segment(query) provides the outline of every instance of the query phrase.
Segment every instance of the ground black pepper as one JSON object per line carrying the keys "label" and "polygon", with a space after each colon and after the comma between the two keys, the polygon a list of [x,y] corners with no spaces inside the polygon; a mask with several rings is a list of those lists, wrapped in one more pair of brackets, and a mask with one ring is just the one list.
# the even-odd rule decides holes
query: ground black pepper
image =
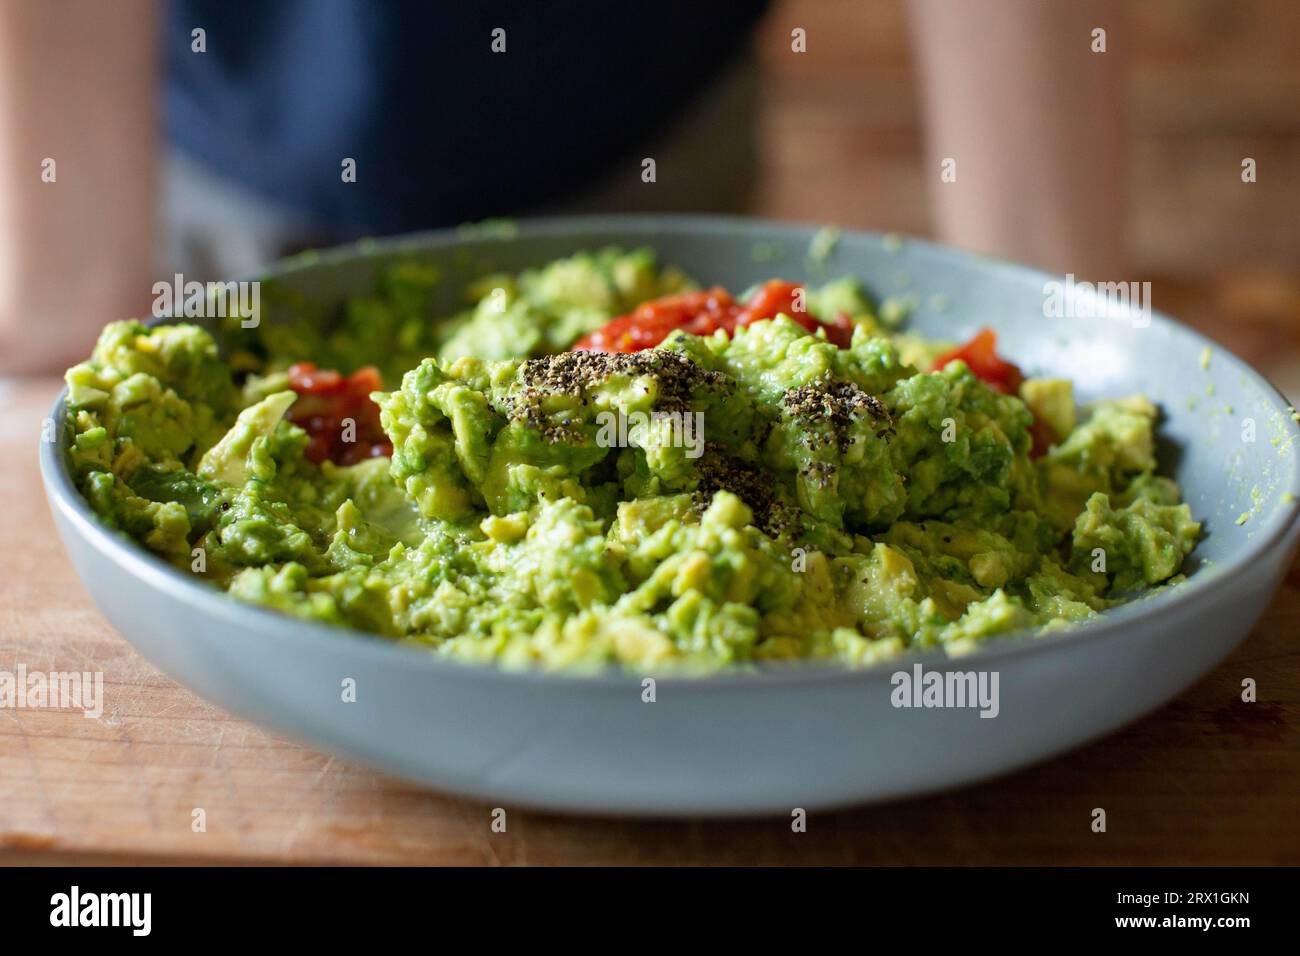
{"label": "ground black pepper", "polygon": [[740,498],[752,511],[754,525],[773,537],[795,528],[798,516],[777,497],[775,484],[771,475],[752,465],[726,455],[708,453],[707,448],[705,454],[699,461],[697,467],[699,482],[692,498],[693,509],[701,514],[709,507],[716,491],[728,491]]}
{"label": "ground black pepper", "polygon": [[864,415],[869,415],[889,427],[892,423],[891,416],[883,403],[851,382],[845,381],[820,381],[789,390],[782,395],[782,402],[790,417],[815,430],[825,425],[842,453],[850,446],[849,426]]}
{"label": "ground black pepper", "polygon": [[522,363],[518,376],[520,387],[513,389],[506,401],[508,414],[514,419],[524,421],[549,441],[575,443],[582,440],[572,420],[556,421],[544,413],[543,404],[547,398],[557,394],[578,397],[587,405],[586,391],[601,385],[614,375],[654,378],[659,388],[654,410],[668,412],[690,411],[692,398],[700,388],[721,392],[735,386],[725,374],[703,368],[682,353],[666,349],[653,349],[635,353],[565,352],[528,360]]}

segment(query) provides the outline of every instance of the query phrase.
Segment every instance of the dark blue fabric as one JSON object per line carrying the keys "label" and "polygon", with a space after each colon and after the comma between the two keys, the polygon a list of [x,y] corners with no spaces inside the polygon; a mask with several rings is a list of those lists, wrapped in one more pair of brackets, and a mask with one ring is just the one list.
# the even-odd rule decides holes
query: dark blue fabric
{"label": "dark blue fabric", "polygon": [[[300,211],[316,225],[349,233],[399,231],[516,213],[532,202],[564,195],[665,127],[713,72],[743,46],[765,3],[759,0],[714,3],[545,2],[503,3],[372,0],[171,0],[165,29],[166,123],[170,140],[214,170]],[[357,183],[344,184],[340,176],[344,156],[357,160]],[[495,54],[489,48],[494,27],[506,29],[507,53]],[[191,30],[205,29],[207,52],[191,52]]]}

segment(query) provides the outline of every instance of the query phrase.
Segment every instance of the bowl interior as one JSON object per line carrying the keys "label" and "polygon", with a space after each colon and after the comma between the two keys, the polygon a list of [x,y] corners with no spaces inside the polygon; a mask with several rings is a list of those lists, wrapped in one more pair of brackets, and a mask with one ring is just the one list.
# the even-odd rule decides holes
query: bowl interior
{"label": "bowl interior", "polygon": [[985,325],[999,333],[1000,351],[1030,374],[1071,378],[1080,402],[1142,392],[1161,406],[1161,468],[1180,482],[1185,498],[1205,527],[1205,537],[1187,563],[1188,573],[1223,565],[1261,535],[1272,535],[1295,518],[1300,481],[1296,456],[1297,427],[1287,403],[1261,376],[1224,349],[1158,313],[1112,308],[1108,314],[1089,316],[1088,304],[1104,297],[1035,270],[914,241],[861,233],[841,235],[821,256],[810,255],[817,229],[741,220],[684,217],[614,218],[545,221],[406,237],[298,257],[273,270],[275,279],[315,302],[330,303],[371,290],[380,272],[393,262],[414,259],[438,263],[444,274],[438,305],[449,313],[461,307],[464,284],[491,271],[518,271],[579,250],[611,245],[655,247],[664,262],[679,265],[703,284],[717,283],[737,291],[770,277],[815,283],[848,274],[860,278],[877,300],[895,298],[909,309],[907,327],[933,338],[962,339]]}
{"label": "bowl interior", "polygon": [[[1212,342],[1158,313],[1059,318],[1046,304],[1056,276],[916,241],[863,233],[843,234],[827,249],[814,228],[741,219],[655,216],[651,217],[588,217],[446,231],[358,244],[290,259],[267,271],[265,278],[327,307],[372,290],[380,274],[395,261],[436,262],[444,278],[436,293],[436,308],[447,315],[463,307],[463,288],[469,281],[494,271],[519,271],[580,250],[613,245],[654,247],[664,262],[678,265],[703,284],[721,284],[737,292],[771,276],[813,284],[846,275],[859,277],[876,300],[897,297],[911,310],[905,327],[933,338],[962,339],[985,325],[999,333],[999,351],[1031,375],[1071,378],[1079,401],[1144,393],[1162,407],[1161,468],[1176,479],[1206,534],[1186,565],[1192,588],[1248,562],[1266,546],[1296,530],[1300,482],[1295,443],[1300,430],[1285,399],[1249,366]],[[275,309],[267,308],[262,321],[276,322]],[[211,327],[216,322],[188,319]],[[809,255],[815,244],[823,254]]]}

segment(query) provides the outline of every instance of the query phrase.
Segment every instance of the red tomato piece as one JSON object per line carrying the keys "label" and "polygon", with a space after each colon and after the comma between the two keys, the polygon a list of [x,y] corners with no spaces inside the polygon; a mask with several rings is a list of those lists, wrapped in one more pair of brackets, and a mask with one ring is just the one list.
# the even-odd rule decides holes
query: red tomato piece
{"label": "red tomato piece", "polygon": [[853,333],[856,327],[851,317],[845,311],[838,311],[831,323],[824,326],[827,338],[831,342],[840,348],[847,348],[851,345]]}
{"label": "red tomato piece", "polygon": [[575,343],[571,349],[608,352],[634,352],[657,345],[676,329],[683,328],[695,334],[707,335],[719,328],[731,328],[735,304],[724,288],[716,287],[708,290],[676,294],[645,302],[631,313],[614,319]]}
{"label": "red tomato piece", "polygon": [[970,341],[936,358],[930,371],[940,371],[953,361],[961,359],[970,368],[973,374],[995,390],[1005,394],[1015,394],[1023,380],[1023,375],[1017,366],[1002,359],[996,353],[996,334],[990,329],[984,327]]}
{"label": "red tomato piece", "polygon": [[317,368],[313,363],[297,363],[288,370],[290,387],[300,396],[289,411],[288,419],[306,431],[310,439],[304,455],[316,464],[328,460],[343,465],[351,465],[367,458],[392,454],[392,447],[381,427],[378,407],[370,398],[370,393],[382,388],[382,380],[377,368],[367,366],[346,377],[334,370]]}
{"label": "red tomato piece", "polygon": [[1030,427],[1030,433],[1032,440],[1030,459],[1037,459],[1047,452],[1050,447],[1057,442],[1057,437],[1049,425],[1035,415]]}
{"label": "red tomato piece", "polygon": [[[940,371],[951,362],[959,359],[965,362],[975,375],[995,390],[1004,394],[1017,394],[1025,378],[1019,367],[999,357],[996,353],[996,333],[984,327],[971,340],[955,349],[941,355],[933,363],[930,371]],[[1047,423],[1035,416],[1030,426],[1032,442],[1030,457],[1035,459],[1042,456],[1057,439]]]}
{"label": "red tomato piece", "polygon": [[784,314],[809,331],[815,333],[820,327],[830,329],[807,312],[803,297],[802,287],[798,284],[777,280],[769,280],[753,295],[737,318],[736,326],[745,326],[761,320],[774,318],[779,314]]}
{"label": "red tomato piece", "polygon": [[800,299],[801,285],[780,280],[769,280],[743,306],[735,302],[728,292],[720,287],[668,296],[644,303],[630,314],[613,319],[604,326],[579,340],[571,349],[610,352],[632,352],[656,346],[675,330],[681,329],[691,334],[706,336],[720,330],[730,334],[735,328],[784,313],[811,332],[824,329],[829,340],[843,349],[850,343],[854,326],[850,317],[841,313],[831,323],[822,323],[808,313]]}
{"label": "red tomato piece", "polygon": [[288,371],[292,388],[300,394],[332,393],[336,391],[343,380],[339,372],[327,369],[317,369],[313,363],[306,362],[292,365]]}
{"label": "red tomato piece", "polygon": [[807,316],[806,307],[801,301],[796,303],[796,297],[801,298],[800,285],[773,279],[763,284],[746,303],[737,317],[736,326],[744,326],[760,320],[773,318],[782,312],[799,322],[799,316]]}

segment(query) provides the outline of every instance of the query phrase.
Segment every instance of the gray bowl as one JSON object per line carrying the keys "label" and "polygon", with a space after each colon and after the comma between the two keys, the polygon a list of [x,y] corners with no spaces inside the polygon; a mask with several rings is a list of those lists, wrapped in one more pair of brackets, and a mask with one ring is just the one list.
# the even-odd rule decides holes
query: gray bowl
{"label": "gray bowl", "polygon": [[[813,282],[851,272],[880,294],[910,293],[917,308],[910,326],[930,336],[959,339],[986,324],[1000,333],[1001,350],[1031,373],[1073,378],[1081,399],[1143,391],[1164,407],[1163,456],[1207,534],[1189,561],[1189,580],[1066,632],[998,638],[966,658],[922,656],[858,671],[802,665],[756,674],[726,674],[705,679],[657,677],[655,702],[643,702],[643,675],[610,672],[588,677],[520,673],[438,660],[423,651],[249,607],[181,573],[99,524],[68,478],[63,444],[43,444],[40,453],[44,483],[60,534],[82,580],[104,614],[144,655],[181,683],[238,715],[389,773],[498,804],[586,812],[673,815],[783,813],[875,801],[945,788],[999,774],[1076,746],[1150,712],[1206,673],[1245,637],[1272,597],[1297,545],[1300,486],[1295,440],[1300,433],[1284,398],[1241,360],[1157,312],[1146,327],[1117,318],[1045,318],[1043,273],[922,243],[859,233],[843,235],[822,261],[807,258],[814,229],[738,219],[654,216],[542,220],[509,229],[445,231],[340,249],[285,262],[270,274],[324,303],[369,290],[378,270],[394,259],[432,260],[444,267],[449,312],[464,281],[490,270],[525,268],[586,247],[649,244],[700,280],[739,289],[770,276]],[[997,672],[999,716],[984,720],[975,709],[895,708],[892,675],[917,663],[929,670]],[[340,687],[348,677],[356,681],[356,702],[344,704]],[[1243,441],[1244,418],[1254,419],[1257,441]]]}

